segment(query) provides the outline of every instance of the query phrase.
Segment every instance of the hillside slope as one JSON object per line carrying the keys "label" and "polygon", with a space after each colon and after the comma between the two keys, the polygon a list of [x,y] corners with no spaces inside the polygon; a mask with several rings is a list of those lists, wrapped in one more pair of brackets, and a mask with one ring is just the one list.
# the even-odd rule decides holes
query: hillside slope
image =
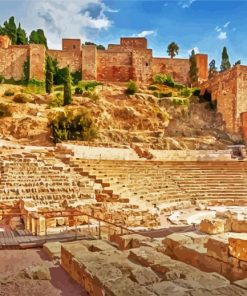
{"label": "hillside slope", "polygon": [[0,118],[0,137],[24,144],[35,145],[53,145],[49,123],[50,118],[57,112],[68,110],[76,110],[83,108],[90,109],[99,132],[96,142],[128,144],[133,142],[147,144],[156,149],[224,149],[233,142],[224,130],[224,125],[220,115],[213,110],[208,102],[200,103],[199,98],[195,97],[186,98],[178,97],[170,87],[162,87],[159,91],[170,93],[170,97],[157,98],[157,92],[150,90],[146,87],[140,88],[136,94],[129,96],[125,94],[126,85],[119,85],[107,84],[95,88],[93,97],[88,91],[78,96],[74,96],[72,105],[65,107],[49,107],[55,95],[23,94],[28,98],[26,103],[16,102],[15,96],[26,91],[24,87],[8,85],[0,85],[0,110],[5,110]]}

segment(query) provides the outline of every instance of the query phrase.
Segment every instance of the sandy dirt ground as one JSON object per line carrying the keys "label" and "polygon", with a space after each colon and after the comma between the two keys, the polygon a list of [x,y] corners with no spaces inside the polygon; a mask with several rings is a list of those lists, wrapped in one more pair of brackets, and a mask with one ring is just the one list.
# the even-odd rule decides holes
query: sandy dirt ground
{"label": "sandy dirt ground", "polygon": [[[0,250],[0,296],[65,296],[84,296],[88,295],[76,282],[72,280],[66,272],[59,265],[55,265],[49,261],[41,249],[30,249],[28,250]],[[17,277],[13,277],[25,268],[42,264],[43,262],[49,266],[51,277],[51,281],[47,280],[34,280]],[[7,277],[11,278],[10,282],[6,282],[1,279]]]}

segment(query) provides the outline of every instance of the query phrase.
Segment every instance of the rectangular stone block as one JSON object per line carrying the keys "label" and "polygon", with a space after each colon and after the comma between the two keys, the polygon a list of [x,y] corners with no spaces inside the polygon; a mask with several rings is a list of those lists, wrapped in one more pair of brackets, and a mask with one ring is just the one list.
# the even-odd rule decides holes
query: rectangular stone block
{"label": "rectangular stone block", "polygon": [[247,261],[247,235],[244,235],[243,233],[243,239],[237,238],[229,238],[229,248],[230,254],[234,257],[239,259],[243,261]]}
{"label": "rectangular stone block", "polygon": [[199,230],[204,233],[213,234],[217,234],[224,233],[225,231],[225,225],[226,221],[223,219],[216,219],[208,220],[210,219],[205,219],[203,220],[202,220],[199,226]]}

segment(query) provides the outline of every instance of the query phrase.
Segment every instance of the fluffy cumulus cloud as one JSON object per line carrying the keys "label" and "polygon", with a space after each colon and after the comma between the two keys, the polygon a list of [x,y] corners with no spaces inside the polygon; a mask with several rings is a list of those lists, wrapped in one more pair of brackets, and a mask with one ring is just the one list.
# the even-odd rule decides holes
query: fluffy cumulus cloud
{"label": "fluffy cumulus cloud", "polygon": [[75,0],[71,1],[65,0],[41,0],[37,1],[30,1],[29,10],[28,14],[29,18],[27,24],[33,28],[37,28],[40,27],[44,29],[48,38],[50,48],[51,47],[59,47],[62,38],[81,38],[82,41],[89,40],[91,35],[101,30],[107,30],[112,26],[112,22],[109,17],[109,13],[115,13],[119,11],[110,9],[102,0]]}
{"label": "fluffy cumulus cloud", "polygon": [[156,35],[156,31],[152,30],[145,30],[135,35],[132,36],[134,37],[146,37],[152,35]]}
{"label": "fluffy cumulus cloud", "polygon": [[178,5],[182,7],[183,8],[188,8],[197,0],[182,0],[178,2]]}

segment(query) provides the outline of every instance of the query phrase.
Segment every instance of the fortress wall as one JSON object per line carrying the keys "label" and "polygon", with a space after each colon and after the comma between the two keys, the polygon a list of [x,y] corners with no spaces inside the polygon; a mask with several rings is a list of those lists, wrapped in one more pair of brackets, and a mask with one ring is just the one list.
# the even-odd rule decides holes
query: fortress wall
{"label": "fortress wall", "polygon": [[122,47],[126,47],[134,49],[147,49],[147,40],[146,38],[138,37],[131,37],[127,38],[120,38],[120,44]]}
{"label": "fortress wall", "polygon": [[79,71],[83,70],[82,69],[82,58],[81,51],[66,49],[68,50],[47,50],[48,55],[52,57],[53,59],[57,59],[58,62],[60,67],[63,68],[69,65],[72,72]]}
{"label": "fortress wall", "polygon": [[45,75],[46,55],[46,49],[44,45],[40,45],[32,44],[33,45],[29,45],[30,63],[30,71],[29,75],[30,79],[34,79],[42,81],[46,80],[45,79]]}
{"label": "fortress wall", "polygon": [[98,50],[97,53],[97,80],[102,81],[121,82],[125,82],[130,80],[131,79],[132,67],[132,54],[129,52],[114,52]]}
{"label": "fortress wall", "polygon": [[144,50],[137,49],[139,50],[133,50],[132,54],[133,70],[133,79],[140,82],[147,83],[151,81],[152,79],[152,50],[146,49],[142,49]]}
{"label": "fortress wall", "polygon": [[240,114],[237,110],[238,90],[237,84],[237,80],[238,67],[234,67],[217,75],[206,83],[206,88],[211,92],[212,100],[217,100],[217,111],[222,114],[223,120],[225,121],[227,130],[232,133],[238,133],[240,130]]}
{"label": "fortress wall", "polygon": [[8,48],[0,48],[0,76],[2,76],[7,79],[14,78],[15,80],[19,80],[23,79],[23,68],[24,64],[28,57],[29,51],[29,47],[27,46],[11,46]]}
{"label": "fortress wall", "polygon": [[95,45],[84,45],[86,46],[82,46],[82,76],[84,80],[96,80],[97,78],[97,50]]}
{"label": "fortress wall", "polygon": [[201,83],[208,80],[208,55],[204,54],[196,54],[196,60],[198,71],[198,77],[199,83]]}
{"label": "fortress wall", "polygon": [[181,59],[161,58],[153,58],[152,61],[152,75],[158,74],[159,73],[168,74],[172,76],[173,78],[177,83],[186,84],[188,83],[189,62],[189,60],[187,59]]}

